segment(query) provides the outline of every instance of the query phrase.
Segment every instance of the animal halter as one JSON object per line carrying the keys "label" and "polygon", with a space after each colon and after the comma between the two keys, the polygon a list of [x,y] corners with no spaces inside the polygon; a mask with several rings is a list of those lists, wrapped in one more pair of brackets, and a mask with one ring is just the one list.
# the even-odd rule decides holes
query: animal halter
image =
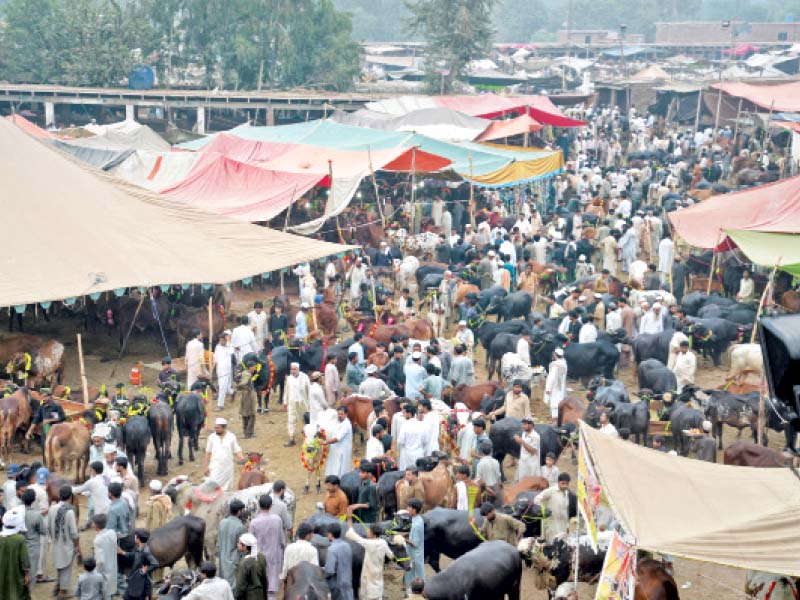
{"label": "animal halter", "polygon": [[[326,434],[325,430],[321,428],[315,438],[312,444],[311,444],[313,451],[309,451],[306,443],[302,443],[300,457],[302,466],[307,471],[311,473],[320,470],[324,465],[328,456],[329,446],[326,444],[322,444],[321,441],[326,440]],[[315,468],[309,463],[307,455],[316,456],[321,448],[321,455],[319,463]]]}

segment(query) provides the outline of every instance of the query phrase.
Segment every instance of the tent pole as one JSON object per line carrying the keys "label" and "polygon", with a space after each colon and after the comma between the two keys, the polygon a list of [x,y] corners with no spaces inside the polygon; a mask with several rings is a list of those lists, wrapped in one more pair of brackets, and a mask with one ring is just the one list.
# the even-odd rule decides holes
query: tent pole
{"label": "tent pole", "polygon": [[212,294],[209,298],[208,303],[208,351],[209,353],[207,362],[209,377],[210,377],[213,370],[213,346],[212,348],[213,340],[213,291]]}
{"label": "tent pole", "polygon": [[475,214],[474,187],[472,182],[473,176],[473,163],[472,152],[470,151],[468,155],[469,163],[470,178],[469,189],[469,210],[471,229],[475,232],[476,223],[475,222]]}
{"label": "tent pole", "polygon": [[724,231],[720,230],[718,238],[712,251],[712,258],[708,280],[706,295],[710,295],[713,278],[714,270],[717,259],[718,254],[717,249],[721,242],[724,237]]}
{"label": "tent pole", "polygon": [[[774,278],[783,257],[779,257],[774,267],[763,292],[760,299],[756,316],[756,320],[753,325],[750,341],[751,344],[755,343],[755,339],[763,308],[766,298],[773,284]],[[765,406],[766,396],[763,391],[764,383],[764,375],[762,375],[761,382],[761,387],[759,399],[759,404],[757,440],[759,445],[764,445],[765,430],[766,424]]]}
{"label": "tent pole", "polygon": [[419,233],[421,218],[421,211],[419,211],[416,202],[416,195],[415,191],[416,183],[416,163],[415,165],[416,157],[416,146],[412,147],[411,166],[411,192],[412,224],[411,222],[412,233],[415,235]]}
{"label": "tent pole", "polygon": [[84,408],[87,408],[89,404],[89,395],[88,384],[85,371],[85,367],[82,346],[82,337],[79,332],[77,335],[77,343],[81,382]]}
{"label": "tent pole", "polygon": [[694,131],[697,132],[699,127],[700,116],[702,105],[703,92],[702,88],[698,90],[696,115],[694,127]]}
{"label": "tent pole", "polygon": [[720,119],[720,115],[722,99],[722,90],[718,90],[718,94],[716,110],[715,120],[712,138],[712,143],[716,140]]}
{"label": "tent pole", "polygon": [[757,327],[760,320],[761,313],[763,309],[767,296],[771,290],[776,273],[782,261],[782,257],[779,257],[771,273],[760,299],[757,312],[750,339],[750,344],[755,343],[755,339],[757,331]]}
{"label": "tent pole", "polygon": [[376,205],[378,209],[381,221],[382,227],[385,228],[386,224],[385,217],[380,197],[374,170],[371,158],[371,150],[368,145],[368,152],[369,166],[373,185],[376,199]]}
{"label": "tent pole", "polygon": [[742,104],[742,100],[740,97],[738,105],[736,120],[735,124],[734,133],[732,140],[732,147],[736,147],[737,142],[738,138],[739,126],[739,121],[741,112]]}

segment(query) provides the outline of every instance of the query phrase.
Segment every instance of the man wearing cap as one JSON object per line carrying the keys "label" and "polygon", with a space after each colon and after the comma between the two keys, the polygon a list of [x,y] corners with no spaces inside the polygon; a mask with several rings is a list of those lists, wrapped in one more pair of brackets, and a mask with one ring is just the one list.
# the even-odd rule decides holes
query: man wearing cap
{"label": "man wearing cap", "polygon": [[4,513],[2,521],[3,525],[0,535],[0,580],[0,597],[17,600],[25,600],[30,598],[31,563],[27,545],[23,534],[27,531],[25,523],[25,506],[18,506]]}
{"label": "man wearing cap", "polygon": [[384,381],[376,376],[378,369],[376,365],[371,364],[366,367],[366,379],[358,386],[358,394],[369,397],[373,400],[377,400],[390,397],[393,394]]}
{"label": "man wearing cap", "polygon": [[410,466],[415,466],[417,458],[423,458],[426,445],[427,428],[421,421],[417,419],[417,410],[415,406],[407,404],[403,411],[404,420],[398,434],[396,433],[396,445],[398,456],[398,468],[402,470]]}
{"label": "man wearing cap", "polygon": [[691,452],[694,452],[697,459],[708,462],[716,463],[717,455],[716,441],[711,435],[712,423],[706,419],[702,424],[702,428],[703,432],[701,436],[694,437],[691,442]]}
{"label": "man wearing cap", "polygon": [[186,345],[186,351],[185,356],[187,368],[187,387],[190,389],[192,385],[196,382],[201,373],[205,370],[205,357],[204,348],[202,340],[202,333],[200,329],[194,329],[192,332],[192,339]]}
{"label": "man wearing cap", "polygon": [[227,420],[219,416],[215,421],[214,434],[209,435],[206,446],[203,474],[219,484],[223,491],[230,491],[234,478],[234,456],[243,464],[245,457],[235,435],[227,430]]}
{"label": "man wearing cap", "polygon": [[246,439],[254,437],[254,431],[256,408],[256,399],[257,393],[254,386],[254,380],[256,376],[256,371],[258,367],[258,362],[249,356],[244,363],[245,368],[239,371],[236,381],[236,390],[239,396],[239,413],[242,420],[243,437]]}
{"label": "man wearing cap", "polygon": [[230,338],[231,332],[228,330],[224,330],[221,335],[214,351],[214,362],[217,375],[218,387],[218,391],[217,410],[223,410],[227,395],[233,393],[233,364],[235,359],[233,349],[230,344]]}
{"label": "man wearing cap", "polygon": [[457,329],[453,339],[453,346],[460,344],[464,345],[466,352],[465,354],[472,360],[472,350],[475,343],[474,338],[474,334],[468,327],[467,320],[460,320],[457,325]]}
{"label": "man wearing cap", "polygon": [[237,363],[242,361],[243,356],[251,352],[257,352],[255,337],[252,330],[249,325],[249,320],[247,316],[239,317],[239,325],[232,330],[231,335],[230,344],[233,349]]}
{"label": "man wearing cap", "polygon": [[585,321],[581,327],[578,338],[579,343],[591,343],[597,341],[598,334],[598,330],[594,323],[594,317],[591,313],[584,317]]}
{"label": "man wearing cap", "polygon": [[306,374],[301,372],[298,363],[294,362],[290,366],[290,372],[285,382],[285,390],[284,403],[286,404],[288,412],[287,418],[288,440],[285,446],[289,447],[295,445],[294,439],[298,417],[302,423],[304,413],[309,411],[310,380]]}
{"label": "man wearing cap", "polygon": [[589,277],[595,273],[593,264],[586,261],[586,256],[582,254],[578,256],[578,260],[575,269],[575,279],[577,280]]}
{"label": "man wearing cap", "polygon": [[171,519],[172,502],[168,495],[163,493],[163,485],[161,481],[157,480],[152,480],[149,484],[150,495],[146,502],[142,515],[145,520],[145,525],[147,529],[153,530],[163,526]]}
{"label": "man wearing cap", "polygon": [[325,383],[324,378],[322,373],[318,371],[313,371],[310,376],[309,395],[309,422],[312,426],[316,424],[320,414],[330,406],[326,398],[325,390],[323,388],[322,383]]}
{"label": "man wearing cap", "polygon": [[560,473],[558,477],[557,485],[549,488],[541,492],[534,500],[534,504],[544,507],[550,510],[551,516],[544,521],[544,535],[548,543],[551,543],[555,537],[568,533],[569,520],[570,493],[568,489],[571,476],[567,473]]}
{"label": "man wearing cap", "polygon": [[520,447],[520,456],[517,468],[516,477],[516,481],[520,481],[523,477],[541,476],[541,472],[540,461],[541,461],[540,452],[541,445],[540,436],[534,429],[534,421],[533,416],[529,415],[522,418],[522,435],[514,435],[514,440]]}
{"label": "man wearing cap", "polygon": [[265,343],[267,339],[267,324],[268,318],[263,309],[263,301],[255,301],[253,310],[248,313],[248,324],[253,332],[258,352],[265,349]]}
{"label": "man wearing cap", "polygon": [[217,556],[219,560],[220,576],[233,586],[236,569],[241,557],[237,548],[237,544],[241,536],[247,532],[242,520],[242,516],[245,506],[241,500],[234,498],[229,504],[229,514],[220,521],[218,532]]}
{"label": "man wearing cap", "polygon": [[544,400],[550,407],[551,418],[554,422],[557,419],[559,403],[566,398],[567,363],[564,358],[564,350],[558,347],[554,352],[552,361],[549,366],[545,386]]}
{"label": "man wearing cap", "polygon": [[422,355],[420,351],[416,351],[411,354],[411,362],[405,366],[405,393],[406,397],[415,402],[422,396],[420,390],[424,381],[427,376],[427,372],[421,364]]}
{"label": "man wearing cap", "polygon": [[350,297],[353,304],[357,303],[360,296],[360,286],[366,277],[366,266],[362,262],[361,257],[357,256],[346,275],[346,279],[350,279]]}
{"label": "man wearing cap", "polygon": [[[521,521],[503,513],[497,513],[495,506],[488,502],[484,502],[480,508],[480,514],[485,518],[479,529],[479,531],[485,540],[489,541],[496,540],[501,540],[516,547],[526,530],[526,525]],[[475,521],[474,517],[470,515],[470,520],[473,524]]]}
{"label": "man wearing cap", "polygon": [[697,365],[696,357],[695,353],[690,350],[688,341],[684,340],[680,342],[679,350],[675,358],[672,370],[676,377],[677,383],[677,392],[681,393],[684,387],[695,382],[695,376]]}
{"label": "man wearing cap", "polygon": [[89,529],[92,518],[94,514],[107,514],[110,503],[108,496],[107,485],[103,477],[104,467],[103,463],[98,461],[90,464],[91,476],[87,481],[80,485],[71,487],[74,494],[84,494],[89,496],[89,508],[85,525],[81,527],[81,531]]}

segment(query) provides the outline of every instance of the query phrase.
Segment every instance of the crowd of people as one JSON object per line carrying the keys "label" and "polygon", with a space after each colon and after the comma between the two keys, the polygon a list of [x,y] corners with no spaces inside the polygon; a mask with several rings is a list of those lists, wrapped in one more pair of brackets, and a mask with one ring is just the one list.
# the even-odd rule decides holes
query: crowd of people
{"label": "crowd of people", "polygon": [[[710,131],[669,130],[652,117],[629,119],[611,106],[590,113],[591,127],[555,140],[566,158],[566,171],[545,184],[478,193],[470,205],[465,194],[441,187],[424,207],[423,222],[439,233],[434,258],[448,266],[435,290],[444,318],[444,333],[437,341],[400,339],[377,346],[381,361],[368,361],[363,332],[355,332],[343,375],[331,356],[321,370],[304,373],[296,361],[290,367],[281,404],[286,411],[287,447],[297,446],[297,430],[306,418],[312,428],[327,409],[337,409],[337,421],[326,437],[324,512],[342,521],[329,528],[325,574],[333,598],[353,599],[351,539],[367,548],[359,594],[362,600],[384,597],[383,562],[393,555],[377,528],[378,498],[368,463],[382,460],[404,472],[405,500],[402,506],[411,520],[405,541],[412,566],[403,577],[408,597],[424,597],[424,491],[416,461],[434,455],[447,462],[455,482],[457,511],[477,510],[484,519],[476,530],[482,539],[518,542],[526,525],[502,512],[501,467],[494,455],[486,426],[499,417],[521,418],[516,479],[540,475],[551,485],[534,500],[551,511],[543,533],[548,541],[569,531],[570,475],[559,471],[554,454],[541,457],[541,441],[534,427],[534,405],[519,382],[511,382],[502,405],[487,414],[471,413],[449,448],[440,448],[440,406],[456,387],[476,384],[476,329],[485,317],[477,295],[456,298],[460,283],[530,293],[533,301],[532,328],[521,335],[515,350],[519,360],[531,367],[530,337],[546,327],[543,318],[557,321],[556,331],[578,344],[595,342],[602,331],[624,330],[628,338],[680,328],[687,318],[680,305],[688,280],[685,252],[672,238],[665,212],[693,204],[687,189],[726,176],[733,158],[757,139],[735,139],[726,127],[714,139]],[[89,479],[81,485],[61,485],[53,502],[47,492],[60,478],[39,463],[8,466],[3,491],[3,528],[0,539],[0,598],[22,598],[44,582],[53,582],[57,596],[94,600],[149,598],[160,571],[148,544],[151,532],[169,522],[174,508],[159,479],[150,481],[147,501],[139,501],[139,483],[121,449],[106,441],[108,430],[98,425],[92,432]],[[411,290],[404,286],[380,300],[376,271],[403,259],[402,252],[385,241],[348,261],[334,258],[321,264],[297,266],[300,309],[291,321],[286,306],[276,303],[267,311],[261,301],[220,336],[213,353],[217,387],[216,412],[236,404],[242,419],[242,438],[257,437],[257,416],[270,411],[254,385],[262,362],[248,359],[280,345],[300,346],[316,333],[308,310],[322,297],[343,298],[364,317],[395,313],[398,319],[424,316]],[[219,527],[217,559],[200,565],[202,582],[186,597],[247,600],[274,599],[289,570],[302,561],[320,564],[310,525],[293,521],[283,500],[286,484],[278,480],[259,500],[259,513],[245,526],[242,503],[234,499]],[[233,488],[236,462],[245,460],[241,444],[223,416],[217,416],[205,445],[203,473],[226,491]],[[567,363],[560,347],[549,358],[542,397],[553,422],[567,393]],[[695,381],[698,360],[685,335],[671,343],[669,365],[681,389]],[[363,450],[354,444],[351,414],[340,402],[346,394],[358,394],[374,401]],[[197,330],[186,345],[186,390],[208,375],[202,334]],[[352,467],[354,454],[363,462],[356,503],[350,503],[339,484]],[[62,422],[66,416],[57,401],[47,398],[30,428]],[[715,461],[716,452],[706,423],[697,456]],[[753,279],[745,272],[736,298],[743,303],[755,300]],[[625,167],[628,153],[663,151],[661,159],[638,160],[635,167]],[[87,520],[79,524],[75,505],[78,494],[88,496]],[[166,357],[158,384],[179,378]],[[618,433],[603,412],[599,430],[617,437]],[[632,360],[629,344],[620,344],[622,367]],[[398,397],[400,409],[390,418],[384,403]],[[79,533],[90,528],[95,534],[90,545],[81,543]],[[354,520],[368,524],[362,537],[350,526]],[[608,299],[614,281],[623,282],[622,291]],[[84,569],[74,584],[72,569],[76,561]],[[571,284],[564,298],[554,293],[564,283]],[[484,502],[475,506],[476,490],[484,490]],[[654,447],[666,451],[663,438],[655,437]],[[134,544],[123,551],[121,543],[132,535]],[[633,270],[639,261],[647,266],[640,274]]]}

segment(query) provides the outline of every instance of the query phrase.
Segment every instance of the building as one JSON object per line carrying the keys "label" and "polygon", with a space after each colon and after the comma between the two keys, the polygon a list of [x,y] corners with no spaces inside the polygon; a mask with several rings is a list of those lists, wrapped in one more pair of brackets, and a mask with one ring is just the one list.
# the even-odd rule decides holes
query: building
{"label": "building", "polygon": [[724,27],[722,22],[655,22],[655,45],[698,45],[698,41],[704,44],[722,46],[746,43],[768,45],[790,45],[800,41],[800,23],[750,23],[735,21]]}
{"label": "building", "polygon": [[[619,32],[613,30],[593,29],[591,30],[559,30],[557,34],[558,44],[562,45],[579,46],[599,46],[618,45],[620,42]],[[624,40],[624,44],[641,44],[646,40],[643,34],[626,33]]]}

